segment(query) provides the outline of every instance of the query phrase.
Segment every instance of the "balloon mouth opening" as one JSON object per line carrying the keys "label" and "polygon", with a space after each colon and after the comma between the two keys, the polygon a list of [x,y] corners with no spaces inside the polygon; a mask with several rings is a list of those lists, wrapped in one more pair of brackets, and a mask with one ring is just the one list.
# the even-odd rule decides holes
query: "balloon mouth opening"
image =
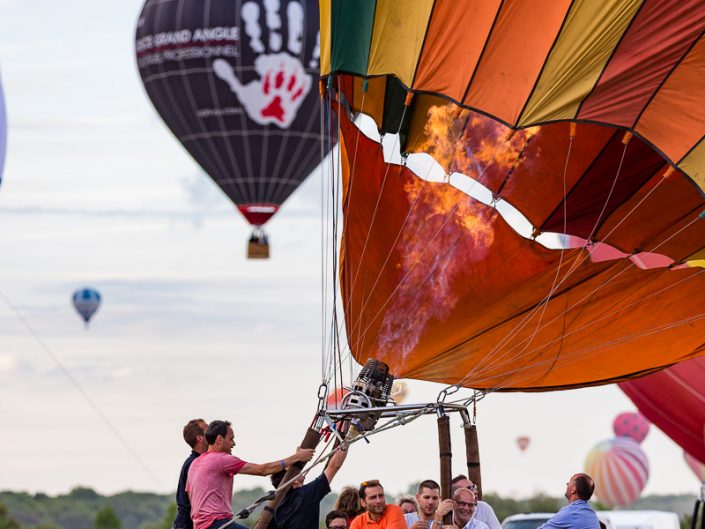
{"label": "balloon mouth opening", "polygon": [[259,228],[265,224],[279,210],[279,205],[266,203],[253,203],[255,204],[239,205],[237,206],[239,211],[246,219],[249,223],[257,228]]}

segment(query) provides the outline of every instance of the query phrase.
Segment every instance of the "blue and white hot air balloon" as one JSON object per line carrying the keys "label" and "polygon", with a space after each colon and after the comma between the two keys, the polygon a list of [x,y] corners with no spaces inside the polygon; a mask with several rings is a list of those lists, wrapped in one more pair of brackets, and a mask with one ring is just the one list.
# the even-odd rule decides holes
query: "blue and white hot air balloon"
{"label": "blue and white hot air balloon", "polygon": [[86,287],[75,291],[72,296],[72,301],[76,310],[82,317],[87,327],[90,320],[100,306],[101,300],[101,294],[95,289]]}

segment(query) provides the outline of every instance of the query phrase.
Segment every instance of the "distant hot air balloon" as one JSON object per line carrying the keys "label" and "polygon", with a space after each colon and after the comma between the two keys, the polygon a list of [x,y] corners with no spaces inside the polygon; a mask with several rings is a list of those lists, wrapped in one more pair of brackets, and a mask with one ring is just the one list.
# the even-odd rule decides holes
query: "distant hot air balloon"
{"label": "distant hot air balloon", "polygon": [[705,482],[705,464],[684,451],[683,453],[685,461],[694,474],[701,482]]}
{"label": "distant hot air balloon", "polygon": [[642,442],[648,434],[649,430],[649,423],[640,413],[634,412],[622,412],[613,420],[613,431],[617,437],[627,437],[632,439],[638,443]]}
{"label": "distant hot air balloon", "polygon": [[522,452],[526,450],[528,447],[530,443],[530,438],[527,436],[518,436],[516,440],[517,444],[519,448]]}
{"label": "distant hot air balloon", "polygon": [[600,442],[589,453],[585,462],[585,472],[591,476],[595,483],[595,495],[601,502],[611,506],[626,506],[637,500],[645,486],[649,475],[649,466],[648,459],[638,443],[628,437],[619,437]]}
{"label": "distant hot air balloon", "polygon": [[340,387],[336,389],[331,393],[327,396],[326,402],[327,408],[332,409],[340,409],[344,398],[349,392],[347,389]]}
{"label": "distant hot air balloon", "polygon": [[191,155],[221,188],[255,229],[250,242],[250,257],[268,257],[267,238],[261,228],[277,211],[282,204],[319,163],[331,145],[322,146],[320,102],[318,84],[320,48],[318,2],[314,0],[249,1],[215,0],[147,0],[139,17],[136,32],[136,52],[138,69],[148,95],[163,120]]}
{"label": "distant hot air balloon", "polygon": [[678,444],[684,450],[699,460],[705,462],[705,398],[705,357],[701,357],[679,363],[659,372],[640,378],[621,383],[620,387],[648,420],[659,428]]}
{"label": "distant hot air balloon", "polygon": [[2,181],[3,171],[7,142],[7,125],[6,112],[2,85],[0,81],[0,182]]}
{"label": "distant hot air balloon", "polygon": [[394,380],[390,393],[390,397],[394,400],[396,404],[402,404],[406,399],[408,395],[409,391],[408,385],[405,381],[401,380]]}
{"label": "distant hot air balloon", "polygon": [[87,327],[90,320],[98,309],[101,303],[101,295],[96,289],[86,287],[77,290],[73,293],[72,298],[73,305],[84,321]]}

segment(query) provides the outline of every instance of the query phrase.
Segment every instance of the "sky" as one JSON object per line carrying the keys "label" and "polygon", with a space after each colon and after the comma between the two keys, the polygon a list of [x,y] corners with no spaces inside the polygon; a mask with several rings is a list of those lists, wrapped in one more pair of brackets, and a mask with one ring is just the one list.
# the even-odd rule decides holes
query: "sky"
{"label": "sky", "polygon": [[[0,434],[0,490],[64,493],[81,484],[107,494],[126,490],[174,492],[180,467],[189,450],[181,437],[181,427],[191,418],[232,420],[237,443],[234,453],[245,460],[260,463],[288,456],[303,436],[316,408],[316,393],[321,380],[321,171],[314,172],[268,226],[272,256],[267,262],[244,259],[249,227],[232,205],[166,129],[147,98],[138,78],[132,37],[142,2],[131,0],[0,0],[0,72],[6,100],[9,135],[0,199]],[[561,496],[568,476],[582,470],[585,456],[598,441],[612,437],[611,421],[620,412],[635,408],[616,386],[542,394],[491,394],[477,406],[484,490],[522,498],[538,492]],[[354,446],[332,489],[377,477],[391,493],[404,491],[410,483],[438,476],[436,419],[431,416]],[[680,449],[654,426],[643,445],[652,469],[644,494],[698,493],[698,482],[686,466]],[[103,293],[103,304],[87,331],[70,304],[71,292],[92,285]],[[442,385],[411,381],[408,402],[434,401]],[[452,417],[455,474],[464,470],[462,431],[458,417]],[[237,476],[236,489],[267,485],[263,478]],[[527,434],[532,442],[525,452],[518,451],[516,437]]]}

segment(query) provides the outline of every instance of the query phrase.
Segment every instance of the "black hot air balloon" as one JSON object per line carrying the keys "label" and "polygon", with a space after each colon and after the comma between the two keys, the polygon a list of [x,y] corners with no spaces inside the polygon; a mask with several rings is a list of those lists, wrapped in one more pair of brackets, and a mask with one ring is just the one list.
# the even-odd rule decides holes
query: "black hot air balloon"
{"label": "black hot air balloon", "polygon": [[317,84],[320,49],[318,6],[316,1],[226,0],[147,0],[138,19],[136,34],[136,52],[138,69],[148,95],[164,121],[192,156],[214,180],[255,228],[250,244],[250,257],[268,257],[268,244],[262,227],[321,160],[321,114]]}

